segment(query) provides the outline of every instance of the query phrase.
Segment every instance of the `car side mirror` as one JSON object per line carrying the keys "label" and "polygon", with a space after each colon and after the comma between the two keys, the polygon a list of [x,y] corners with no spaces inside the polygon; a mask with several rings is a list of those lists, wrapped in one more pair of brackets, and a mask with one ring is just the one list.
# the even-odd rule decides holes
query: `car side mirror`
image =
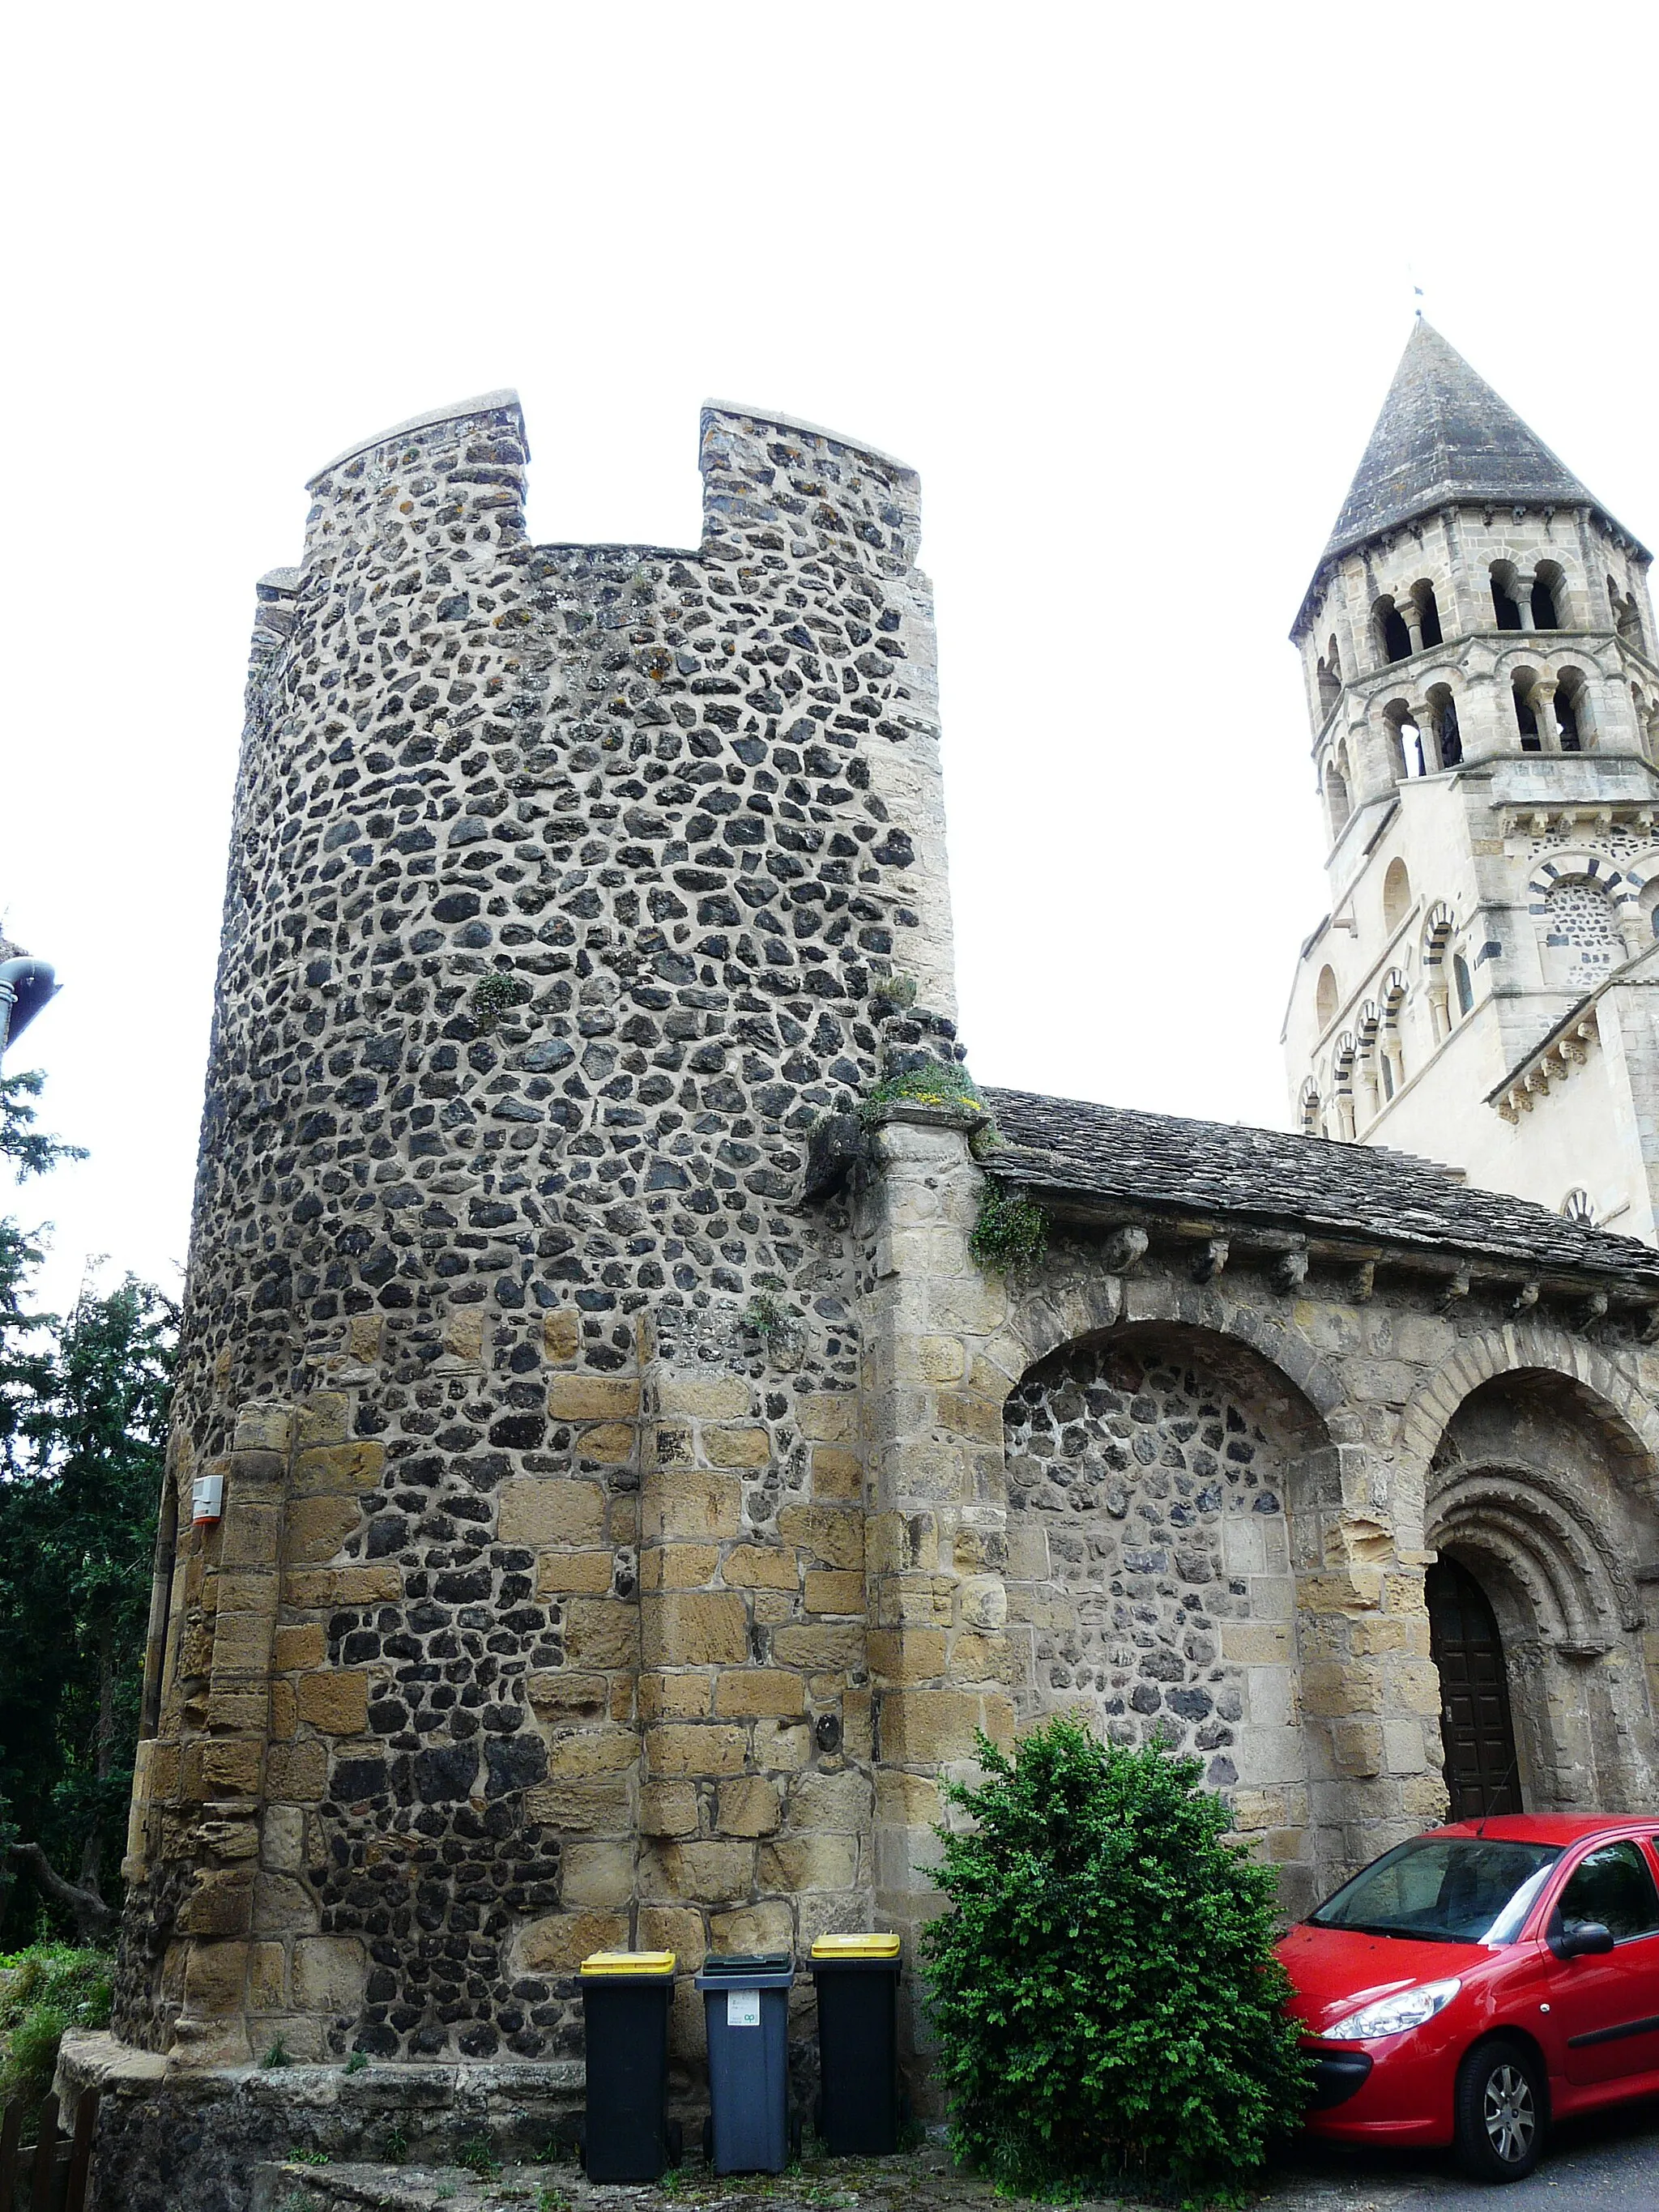
{"label": "car side mirror", "polygon": [[1559,1936],[1552,1946],[1559,1958],[1566,1960],[1579,1957],[1606,1954],[1614,1948],[1614,1940],[1606,1924],[1595,1922],[1575,1923]]}

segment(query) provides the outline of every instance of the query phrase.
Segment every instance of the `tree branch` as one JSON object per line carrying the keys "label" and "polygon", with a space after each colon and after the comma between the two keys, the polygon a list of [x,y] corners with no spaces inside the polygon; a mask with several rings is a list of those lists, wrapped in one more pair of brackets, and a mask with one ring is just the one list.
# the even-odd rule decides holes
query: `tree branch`
{"label": "tree branch", "polygon": [[27,1864],[45,1894],[72,1913],[82,1937],[105,1936],[113,1929],[117,1916],[94,1887],[75,1886],[57,1873],[37,1842],[18,1842],[11,1845],[9,1856]]}

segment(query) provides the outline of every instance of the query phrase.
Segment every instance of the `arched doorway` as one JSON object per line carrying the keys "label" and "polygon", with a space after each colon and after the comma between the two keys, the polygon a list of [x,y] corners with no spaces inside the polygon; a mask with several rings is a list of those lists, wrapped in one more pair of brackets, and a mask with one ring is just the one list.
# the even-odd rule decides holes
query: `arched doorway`
{"label": "arched doorway", "polygon": [[1431,1627],[1431,1652],[1440,1678],[1446,1782],[1453,1821],[1523,1810],[1501,1638],[1491,1604],[1474,1576],[1455,1561],[1443,1559],[1427,1571],[1425,1593]]}

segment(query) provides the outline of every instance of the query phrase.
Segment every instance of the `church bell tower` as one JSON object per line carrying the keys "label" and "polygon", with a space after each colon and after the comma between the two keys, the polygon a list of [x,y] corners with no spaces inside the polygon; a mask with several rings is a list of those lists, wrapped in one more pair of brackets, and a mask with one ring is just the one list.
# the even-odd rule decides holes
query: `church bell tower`
{"label": "church bell tower", "polygon": [[1646,550],[1430,324],[1419,319],[1291,635],[1302,656],[1328,854],[1330,909],[1301,949],[1284,1036],[1297,1125],[1309,1133],[1437,1158],[1481,1183],[1654,1243],[1659,1238],[1659,672]]}

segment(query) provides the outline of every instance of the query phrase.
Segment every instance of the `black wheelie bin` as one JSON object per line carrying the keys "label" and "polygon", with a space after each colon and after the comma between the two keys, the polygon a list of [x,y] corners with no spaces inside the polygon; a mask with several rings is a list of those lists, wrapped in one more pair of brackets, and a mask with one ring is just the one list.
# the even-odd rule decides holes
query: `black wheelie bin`
{"label": "black wheelie bin", "polygon": [[818,2131],[831,2155],[886,2155],[898,2150],[901,2121],[897,2057],[896,1990],[901,1971],[899,1936],[872,1932],[820,1936],[811,1946],[811,1971],[816,1987],[821,2072]]}
{"label": "black wheelie bin", "polygon": [[611,2183],[654,2183],[676,2159],[667,2114],[668,2027],[676,1962],[673,1952],[599,1952],[584,1960],[580,1971],[586,2024],[586,2106],[582,2159],[590,2180]]}

